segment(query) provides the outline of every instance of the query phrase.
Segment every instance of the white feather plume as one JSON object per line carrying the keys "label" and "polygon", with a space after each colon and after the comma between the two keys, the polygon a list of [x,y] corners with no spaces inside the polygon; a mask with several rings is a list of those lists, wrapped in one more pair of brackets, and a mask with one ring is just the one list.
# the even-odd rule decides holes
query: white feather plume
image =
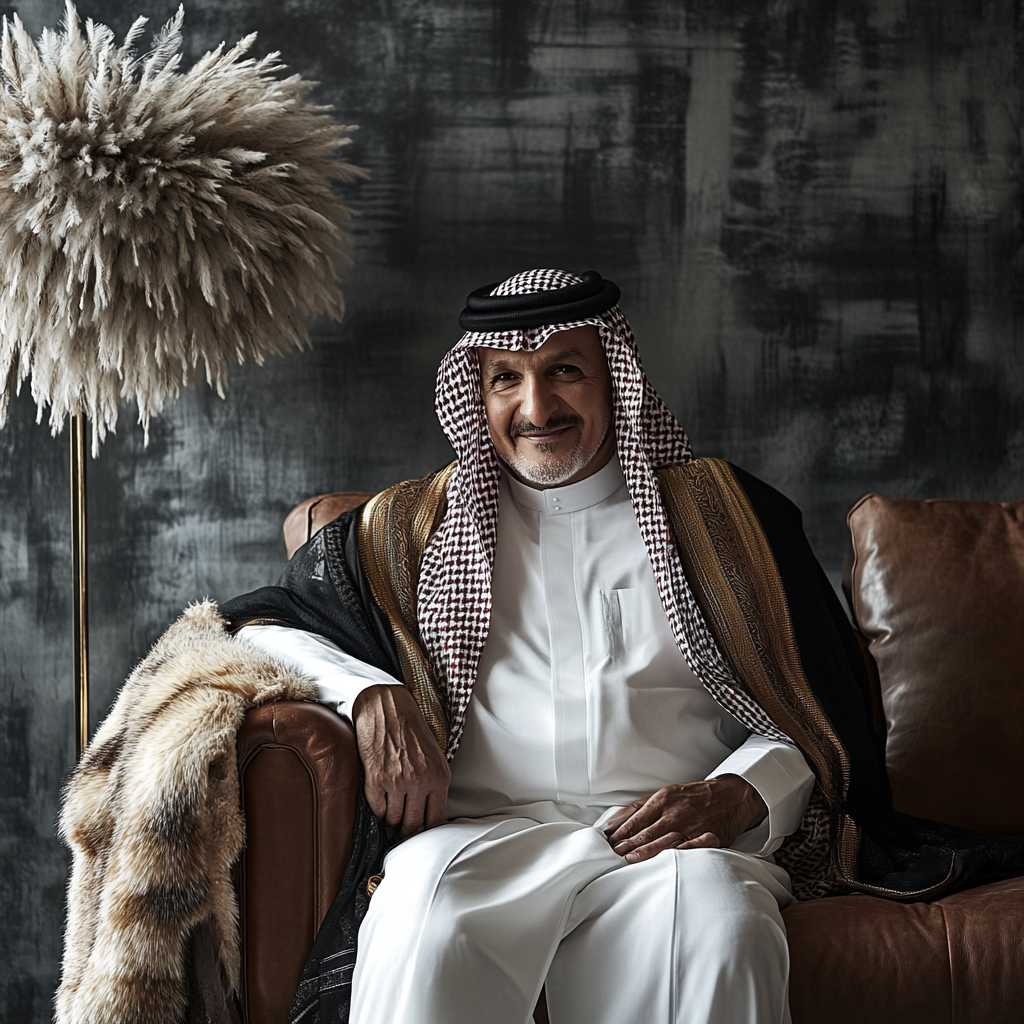
{"label": "white feather plume", "polygon": [[55,434],[71,412],[84,411],[93,424],[93,453],[116,423],[120,401],[135,400],[144,427],[181,385],[193,384],[199,372],[223,395],[227,366],[308,344],[305,316],[324,314],[340,319],[344,306],[333,263],[346,243],[342,227],[352,213],[331,194],[331,180],[348,182],[366,174],[338,155],[350,128],[333,123],[325,108],[303,102],[313,82],[275,77],[283,68],[276,53],[258,60],[244,57],[256,36],[208,52],[187,72],[179,72],[183,8],[161,29],[145,57],[134,50],[147,19],[139,18],[119,47],[110,28],[89,20],[84,27],[69,0],[61,32],[46,30],[35,45],[16,16],[4,20],[0,61],[0,426],[6,421],[11,394],[29,377],[40,420],[47,405]]}

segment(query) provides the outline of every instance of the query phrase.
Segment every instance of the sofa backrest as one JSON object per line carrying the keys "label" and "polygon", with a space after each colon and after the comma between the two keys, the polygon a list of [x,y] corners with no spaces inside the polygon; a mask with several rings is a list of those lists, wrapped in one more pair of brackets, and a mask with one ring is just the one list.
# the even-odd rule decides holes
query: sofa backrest
{"label": "sofa backrest", "polygon": [[319,530],[343,513],[362,504],[374,496],[366,492],[335,492],[307,499],[291,510],[283,525],[283,532],[288,559]]}
{"label": "sofa backrest", "polygon": [[850,584],[854,614],[878,668],[887,732],[886,758],[897,810],[992,834],[1024,836],[1024,501],[1002,502],[900,500],[868,494],[849,512],[848,520],[855,552]]}

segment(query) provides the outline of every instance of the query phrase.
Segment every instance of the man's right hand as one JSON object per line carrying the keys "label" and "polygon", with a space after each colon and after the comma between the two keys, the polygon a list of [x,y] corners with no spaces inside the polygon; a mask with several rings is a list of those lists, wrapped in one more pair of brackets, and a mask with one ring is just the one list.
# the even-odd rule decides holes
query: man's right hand
{"label": "man's right hand", "polygon": [[372,812],[392,827],[399,826],[403,838],[447,821],[447,798],[450,776],[447,760],[425,722],[410,691],[405,686],[381,684],[368,687],[360,692],[353,704],[353,719],[358,749],[365,771],[365,794]]}

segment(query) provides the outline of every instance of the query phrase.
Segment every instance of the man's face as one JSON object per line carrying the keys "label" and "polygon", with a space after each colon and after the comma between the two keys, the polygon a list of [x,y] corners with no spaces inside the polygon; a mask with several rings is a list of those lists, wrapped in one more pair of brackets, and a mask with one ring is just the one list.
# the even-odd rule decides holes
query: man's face
{"label": "man's face", "polygon": [[477,348],[483,393],[490,435],[498,454],[519,480],[541,489],[576,482],[604,467],[615,448],[614,433],[610,430],[612,409],[612,381],[596,327],[584,326],[554,333],[540,348],[532,352],[515,352],[483,347]]}

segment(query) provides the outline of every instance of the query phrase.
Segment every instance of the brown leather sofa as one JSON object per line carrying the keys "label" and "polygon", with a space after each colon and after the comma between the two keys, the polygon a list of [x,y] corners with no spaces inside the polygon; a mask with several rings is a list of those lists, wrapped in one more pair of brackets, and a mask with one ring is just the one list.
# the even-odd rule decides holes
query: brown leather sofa
{"label": "brown leather sofa", "polygon": [[[848,516],[855,555],[849,579],[851,601],[877,685],[879,725],[887,730],[887,763],[899,809],[994,834],[1024,835],[1024,502],[895,501],[870,494]],[[794,1024],[1015,1024],[1024,1021],[1024,877],[973,889],[932,903],[899,904],[859,894],[795,904],[784,912],[792,955],[791,1004]],[[239,735],[238,751],[248,842],[238,873],[243,941],[243,1013],[246,1024],[283,1024],[302,965],[337,888],[348,856],[360,767],[351,730],[335,713],[319,705],[291,701],[250,711]],[[292,512],[284,526],[289,555],[317,529],[368,495],[339,494],[310,499]],[[536,1020],[548,1018],[542,1005]]]}

